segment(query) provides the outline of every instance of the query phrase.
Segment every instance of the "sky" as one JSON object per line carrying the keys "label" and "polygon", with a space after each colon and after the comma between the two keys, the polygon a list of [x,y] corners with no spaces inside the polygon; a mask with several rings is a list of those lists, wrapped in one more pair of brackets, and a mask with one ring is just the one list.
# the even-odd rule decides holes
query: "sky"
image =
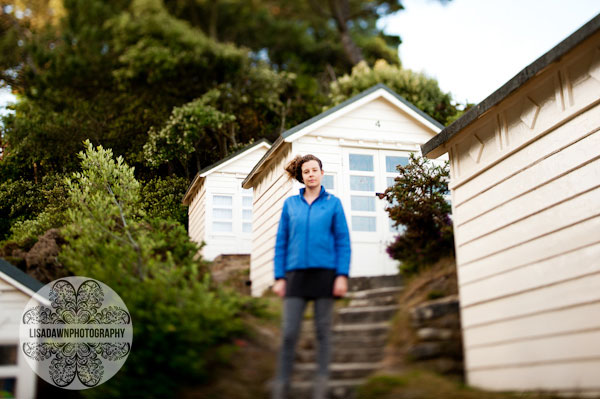
{"label": "sky", "polygon": [[[600,12],[600,0],[454,0],[444,5],[436,0],[403,0],[404,10],[380,21],[380,25],[387,33],[400,35],[403,41],[399,48],[400,57],[403,67],[423,72],[437,79],[442,90],[451,93],[455,101],[463,104],[467,102],[479,103],[529,64],[552,48]],[[5,104],[15,100],[8,91],[0,89],[0,114],[6,113]]]}
{"label": "sky", "polygon": [[441,89],[452,94],[454,99],[461,103],[479,103],[523,69],[594,17],[600,13],[600,0],[454,0],[444,5],[435,0],[402,0],[405,9],[379,22],[386,33],[400,35],[403,42],[399,47],[400,57],[403,67],[423,72],[429,76],[437,79]]}

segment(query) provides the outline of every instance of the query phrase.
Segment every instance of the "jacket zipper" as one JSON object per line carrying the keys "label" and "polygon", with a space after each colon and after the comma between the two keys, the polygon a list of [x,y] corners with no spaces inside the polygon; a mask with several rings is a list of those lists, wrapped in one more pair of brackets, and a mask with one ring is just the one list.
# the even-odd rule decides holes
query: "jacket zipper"
{"label": "jacket zipper", "polygon": [[307,203],[308,207],[307,217],[306,224],[306,230],[305,249],[305,269],[308,269],[308,252],[309,254],[308,247],[309,231],[310,213],[312,206],[321,196],[321,194],[319,194],[319,195],[310,205],[303,197],[302,200],[303,200]]}
{"label": "jacket zipper", "polygon": [[312,203],[308,205],[307,219],[306,230],[305,251],[305,269],[309,268],[308,267],[308,246],[309,232],[310,214]]}

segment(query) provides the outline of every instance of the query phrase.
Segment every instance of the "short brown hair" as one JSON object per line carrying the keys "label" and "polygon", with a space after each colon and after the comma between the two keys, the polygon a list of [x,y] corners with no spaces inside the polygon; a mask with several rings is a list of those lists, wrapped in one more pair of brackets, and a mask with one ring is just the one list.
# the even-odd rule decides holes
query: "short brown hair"
{"label": "short brown hair", "polygon": [[298,155],[291,160],[285,167],[285,170],[290,178],[294,178],[301,183],[304,183],[302,177],[302,165],[306,162],[313,160],[317,161],[321,170],[322,170],[322,163],[320,159],[315,156],[311,154],[309,154],[302,156]]}

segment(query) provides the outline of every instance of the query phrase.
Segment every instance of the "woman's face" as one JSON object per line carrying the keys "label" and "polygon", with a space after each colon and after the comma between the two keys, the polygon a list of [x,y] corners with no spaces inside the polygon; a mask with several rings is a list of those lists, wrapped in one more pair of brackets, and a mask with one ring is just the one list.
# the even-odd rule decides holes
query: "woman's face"
{"label": "woman's face", "polygon": [[322,178],[324,174],[323,170],[319,167],[319,163],[315,160],[309,160],[311,161],[304,162],[301,167],[302,173],[302,178],[304,183],[307,188],[315,188],[320,186]]}

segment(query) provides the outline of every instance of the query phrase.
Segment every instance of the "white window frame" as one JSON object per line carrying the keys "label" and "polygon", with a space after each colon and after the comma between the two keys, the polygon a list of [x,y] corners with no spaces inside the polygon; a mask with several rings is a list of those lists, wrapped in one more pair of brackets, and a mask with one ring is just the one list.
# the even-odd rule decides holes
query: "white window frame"
{"label": "white window frame", "polygon": [[[343,147],[342,155],[343,177],[340,183],[340,187],[343,191],[342,198],[346,212],[348,224],[353,240],[359,242],[390,242],[399,232],[390,228],[390,219],[385,209],[387,202],[376,197],[374,193],[382,193],[387,189],[387,177],[396,177],[397,173],[387,172],[386,165],[386,156],[410,157],[411,151],[403,150],[396,150],[361,148],[351,147]],[[371,155],[374,163],[372,172],[362,171],[354,171],[350,170],[350,154]],[[374,191],[354,191],[350,190],[350,175],[374,176]],[[365,211],[353,211],[351,207],[351,195],[364,196],[372,196],[375,200],[375,212]],[[352,229],[352,216],[371,216],[376,218],[376,229],[372,232],[356,231]]]}
{"label": "white window frame", "polygon": [[[240,185],[240,193],[239,197],[240,207],[239,206],[240,212],[240,219],[239,217],[240,223],[239,230],[240,234],[248,237],[249,238],[251,237],[253,228],[253,219],[254,215],[253,210],[253,199],[254,201],[253,192],[253,188],[245,189],[241,188],[241,182]],[[244,206],[243,199],[244,197],[248,197],[252,200],[249,206]],[[244,218],[244,210],[250,210],[251,216],[249,220]],[[243,228],[246,223],[250,223],[250,232],[244,232]]]}
{"label": "white window frame", "polygon": [[[381,229],[380,217],[378,217],[378,210],[377,199],[375,195],[380,184],[377,171],[379,163],[379,155],[377,150],[349,147],[342,150],[343,161],[344,179],[343,184],[345,194],[344,199],[349,228],[353,241],[372,242],[377,242],[379,239],[379,233]],[[350,154],[369,155],[373,156],[373,171],[362,171],[350,170]],[[357,191],[351,190],[350,183],[350,175],[359,176],[366,176],[373,177],[374,183],[374,191]],[[358,196],[373,197],[375,204],[375,211],[353,211],[351,205],[351,196]],[[352,216],[365,216],[375,218],[375,231],[358,231],[353,229]]]}
{"label": "white window frame", "polygon": [[[398,176],[398,172],[396,171],[392,173],[387,171],[387,161],[386,157],[392,156],[397,157],[404,157],[410,159],[410,151],[405,151],[379,150],[380,154],[380,169],[383,173],[384,177],[384,190],[389,187],[387,181],[389,176],[394,178]],[[394,236],[401,232],[402,228],[401,226],[395,229],[390,226],[391,220],[385,209],[387,205],[387,200],[379,200],[382,204],[381,208],[382,208],[387,225],[386,230],[386,235],[390,235]]]}
{"label": "white window frame", "polygon": [[333,185],[333,189],[331,189],[325,188],[327,192],[337,196],[339,191],[339,187],[338,174],[337,172],[325,171],[324,176],[330,176],[332,177]]}
{"label": "white window frame", "polygon": [[[209,201],[209,205],[207,211],[207,227],[209,227],[208,231],[209,235],[214,236],[231,236],[235,235],[235,207],[236,203],[235,198],[236,196],[234,192],[222,190],[224,191],[216,191],[210,192]],[[231,219],[221,219],[215,218],[214,213],[214,209],[231,209],[232,213]],[[214,226],[214,222],[227,222],[231,223],[232,228],[230,232],[224,231],[215,231]],[[215,196],[226,196],[231,197],[232,201],[231,206],[215,205]]]}

